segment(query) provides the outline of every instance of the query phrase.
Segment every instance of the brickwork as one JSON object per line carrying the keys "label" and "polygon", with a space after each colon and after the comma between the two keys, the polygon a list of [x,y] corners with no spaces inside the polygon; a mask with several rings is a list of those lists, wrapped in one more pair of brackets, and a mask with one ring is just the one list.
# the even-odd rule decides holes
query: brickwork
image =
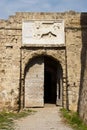
{"label": "brickwork", "polygon": [[[29,64],[30,60],[35,57],[39,56],[44,55],[50,56],[59,61],[62,67],[63,71],[63,94],[62,98],[63,102],[63,106],[75,111],[77,110],[78,101],[79,93],[79,89],[81,85],[81,71],[82,67],[81,60],[81,56],[83,44],[83,40],[84,34],[85,34],[87,34],[86,26],[87,26],[86,22],[81,23],[81,20],[85,18],[81,16],[81,13],[72,12],[58,13],[29,13],[19,12],[21,13],[17,13],[13,16],[10,16],[8,20],[0,20],[0,109],[7,108],[5,109],[10,109],[14,110],[22,107],[26,105],[24,103],[25,101],[25,73],[25,69],[27,64]],[[58,20],[60,19],[64,20],[65,41],[65,44],[59,45],[38,45],[23,45],[22,42],[22,23],[23,21],[36,20]],[[82,93],[86,92],[86,88],[85,86],[87,85],[85,85]],[[87,106],[87,105],[86,101],[84,101],[86,106]],[[83,94],[82,98],[84,98],[84,94]],[[84,112],[84,108],[80,108],[83,110]],[[85,36],[85,40],[86,39],[86,35]]]}
{"label": "brickwork", "polygon": [[86,13],[82,13],[81,16],[81,24],[82,30],[81,28],[82,33],[81,31],[82,37],[82,43],[81,58],[81,72],[80,83],[80,87],[79,100],[78,109],[80,117],[83,119],[86,124],[87,124],[87,23],[86,19],[87,17]]}

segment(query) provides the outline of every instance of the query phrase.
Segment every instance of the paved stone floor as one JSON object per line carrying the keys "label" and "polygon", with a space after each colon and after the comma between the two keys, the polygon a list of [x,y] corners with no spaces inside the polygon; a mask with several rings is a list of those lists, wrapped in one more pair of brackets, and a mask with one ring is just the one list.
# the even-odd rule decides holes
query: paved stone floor
{"label": "paved stone floor", "polygon": [[15,126],[16,126],[15,130],[73,130],[69,125],[65,124],[64,123],[62,120],[59,110],[59,107],[57,107],[53,105],[47,105],[43,108],[33,108],[32,110],[38,111],[33,114],[25,118],[23,118],[17,121],[16,122]]}

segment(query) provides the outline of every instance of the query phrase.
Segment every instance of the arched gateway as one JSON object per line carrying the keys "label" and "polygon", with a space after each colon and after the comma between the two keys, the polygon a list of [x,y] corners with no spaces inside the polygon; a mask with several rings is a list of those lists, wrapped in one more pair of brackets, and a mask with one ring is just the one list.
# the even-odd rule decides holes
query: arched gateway
{"label": "arched gateway", "polygon": [[62,81],[63,73],[61,65],[58,61],[51,57],[47,56],[39,56],[41,57],[36,57],[31,60],[26,67],[25,78],[25,107],[43,107],[45,103],[50,103],[58,105],[62,105]]}
{"label": "arched gateway", "polygon": [[[66,63],[67,65],[66,54],[65,36],[64,27],[64,20],[62,19],[56,20],[48,19],[50,20],[45,19],[47,20],[35,20],[23,21],[22,28],[22,39],[23,45],[22,45],[20,53],[21,53],[21,67],[20,80],[21,78],[20,85],[20,90],[21,88],[20,95],[20,107],[43,107],[45,103],[53,103],[57,105],[62,105],[66,107],[66,103],[68,99],[66,97],[68,95],[66,91],[67,77],[67,70]],[[63,99],[62,97],[63,94]]]}
{"label": "arched gateway", "polygon": [[[0,20],[0,78],[0,110],[6,109],[13,110],[21,109],[25,107],[36,106],[44,106],[45,103],[52,103],[60,105],[62,104],[63,107],[75,111],[77,110],[79,94],[79,87],[83,84],[84,76],[83,78],[85,66],[85,59],[84,55],[86,51],[87,28],[87,24],[86,20],[87,14],[83,14],[70,11],[71,12],[55,13],[46,13],[38,12],[40,13],[33,12],[35,13],[29,12],[21,12],[17,13],[13,16],[9,17],[8,20]],[[83,105],[84,96],[86,97],[84,89],[82,92],[82,96],[83,98],[80,105],[82,110],[84,116],[85,102]],[[63,79],[63,84],[62,82]]]}

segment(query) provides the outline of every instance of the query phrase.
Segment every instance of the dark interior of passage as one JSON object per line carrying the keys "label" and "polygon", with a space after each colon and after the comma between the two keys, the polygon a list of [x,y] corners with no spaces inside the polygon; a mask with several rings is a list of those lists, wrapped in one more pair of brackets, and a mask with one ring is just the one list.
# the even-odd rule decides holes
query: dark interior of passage
{"label": "dark interior of passage", "polygon": [[49,103],[56,104],[57,89],[57,68],[58,66],[56,61],[52,58],[48,57],[44,57],[44,103]]}

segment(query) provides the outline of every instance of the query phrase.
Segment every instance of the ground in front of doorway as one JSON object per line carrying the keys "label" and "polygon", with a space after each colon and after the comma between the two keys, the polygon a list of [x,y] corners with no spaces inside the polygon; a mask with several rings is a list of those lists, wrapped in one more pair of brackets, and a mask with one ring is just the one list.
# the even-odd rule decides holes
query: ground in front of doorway
{"label": "ground in front of doorway", "polygon": [[45,105],[45,107],[43,108],[33,108],[32,110],[38,111],[36,112],[32,115],[27,116],[29,117],[23,118],[21,119],[16,121],[15,124],[15,130],[72,130],[74,129],[70,128],[71,127],[65,124],[64,123],[62,120],[61,113],[60,115],[60,111],[59,109],[61,108],[54,106],[56,105]]}

